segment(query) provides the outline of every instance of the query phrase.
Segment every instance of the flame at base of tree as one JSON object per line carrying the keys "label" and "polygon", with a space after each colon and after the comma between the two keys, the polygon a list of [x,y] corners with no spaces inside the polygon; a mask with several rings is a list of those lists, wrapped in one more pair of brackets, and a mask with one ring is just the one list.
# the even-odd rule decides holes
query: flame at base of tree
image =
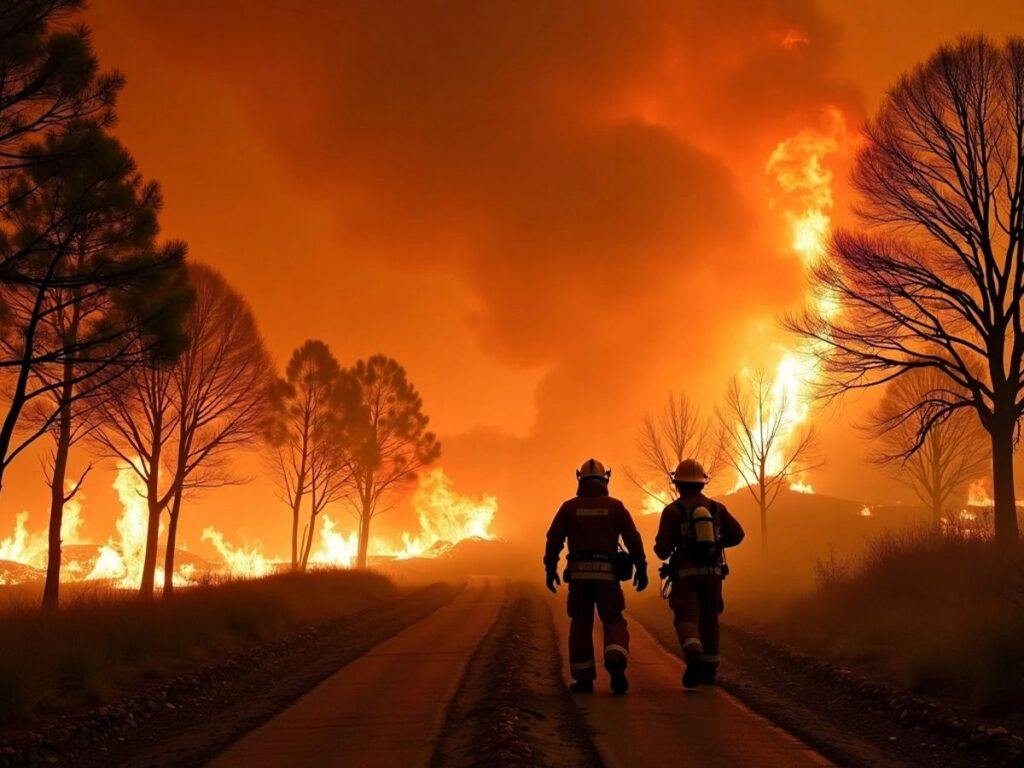
{"label": "flame at base of tree", "polygon": [[[418,534],[403,532],[398,544],[379,537],[371,540],[368,549],[370,556],[402,560],[418,557],[437,557],[466,539],[493,540],[490,528],[498,509],[497,499],[488,495],[474,498],[460,494],[454,489],[452,481],[440,467],[422,475],[412,498],[412,504],[417,513],[420,530]],[[358,547],[358,538],[355,532],[346,537],[339,532],[335,521],[325,515],[320,534],[320,544],[310,559],[317,564],[350,568],[355,559]]]}
{"label": "flame at base of tree", "polygon": [[[459,493],[441,468],[423,474],[411,500],[419,521],[418,533],[403,532],[397,542],[380,537],[371,541],[369,551],[375,557],[402,560],[417,557],[437,557],[466,539],[494,539],[490,529],[498,509],[497,499],[486,494],[476,499]],[[115,524],[116,535],[99,547],[91,563],[65,557],[62,563],[62,582],[101,581],[122,589],[138,589],[142,577],[148,516],[144,485],[128,465],[119,467],[113,485],[123,509]],[[187,586],[206,576],[229,578],[259,578],[286,568],[286,561],[267,556],[259,543],[233,544],[218,530],[208,525],[200,536],[216,550],[220,558],[202,572],[191,561],[175,567],[174,586]],[[28,531],[29,513],[23,512],[16,517],[14,532],[0,542],[0,560],[24,566],[28,574],[13,575],[0,569],[0,584],[20,583],[45,572],[47,557],[46,533]],[[319,529],[319,543],[310,560],[312,566],[351,568],[359,546],[357,533],[344,534],[335,520],[323,513]],[[61,537],[65,546],[83,544],[81,494],[65,506]],[[157,568],[156,583],[163,584],[163,570]]]}

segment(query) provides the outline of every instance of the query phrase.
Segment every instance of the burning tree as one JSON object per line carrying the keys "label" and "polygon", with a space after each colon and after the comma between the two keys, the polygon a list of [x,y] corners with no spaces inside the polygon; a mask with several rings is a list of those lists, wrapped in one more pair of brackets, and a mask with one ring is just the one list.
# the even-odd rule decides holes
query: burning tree
{"label": "burning tree", "polygon": [[971,412],[963,410],[954,412],[944,421],[928,425],[928,408],[922,404],[933,402],[940,406],[947,400],[950,383],[946,377],[931,369],[920,369],[911,372],[889,384],[879,408],[873,413],[868,429],[879,445],[873,457],[876,461],[892,468],[896,477],[909,486],[931,512],[933,522],[937,527],[948,512],[951,499],[964,491],[969,482],[988,470],[990,457],[986,435]]}
{"label": "burning tree", "polygon": [[406,487],[416,478],[417,472],[440,457],[440,445],[434,433],[427,431],[428,417],[422,412],[422,401],[417,391],[408,380],[404,368],[394,360],[379,354],[355,365],[352,372],[359,385],[363,404],[367,410],[370,441],[367,449],[354,458],[352,480],[355,492],[350,498],[359,524],[359,542],[356,567],[365,568],[372,519],[394,506],[386,500]]}
{"label": "burning tree", "polygon": [[190,264],[188,274],[195,293],[195,301],[186,318],[185,329],[189,343],[172,368],[171,404],[176,414],[177,435],[173,459],[168,468],[172,480],[164,570],[164,596],[172,595],[177,526],[183,497],[188,492],[230,484],[239,481],[227,463],[229,451],[254,443],[262,434],[265,424],[267,395],[273,368],[255,319],[245,299],[233,289],[219,273],[204,265]]}
{"label": "burning tree", "polygon": [[630,480],[644,492],[659,502],[678,493],[669,479],[679,462],[687,458],[696,458],[703,465],[710,476],[714,478],[723,461],[723,434],[715,420],[706,418],[683,392],[678,394],[670,394],[659,414],[647,414],[643,419],[637,442],[639,461],[639,472],[627,471]]}
{"label": "burning tree", "polygon": [[213,269],[191,264],[188,274],[194,282],[195,301],[185,320],[189,346],[173,361],[150,360],[150,364],[133,368],[120,380],[116,395],[104,399],[97,409],[102,418],[94,436],[101,449],[127,466],[139,478],[147,506],[147,531],[139,595],[150,598],[154,593],[161,514],[169,509],[169,525],[164,567],[164,592],[171,596],[177,523],[185,493],[234,482],[226,463],[228,451],[256,440],[262,432],[264,408],[271,367],[254,319],[245,301]]}
{"label": "burning tree", "polygon": [[740,482],[751,494],[759,510],[762,550],[767,551],[767,517],[780,492],[792,478],[816,467],[816,431],[801,423],[790,393],[763,370],[757,370],[743,380],[734,377],[727,389],[724,406],[719,412],[719,421],[728,438],[723,441],[723,460],[736,470]]}
{"label": "burning tree", "polygon": [[918,445],[931,429],[962,411],[975,413],[991,440],[996,538],[1007,542],[1017,539],[1013,458],[1019,421],[1024,405],[1024,132],[1024,41],[1010,38],[1001,48],[979,36],[940,48],[929,60],[898,82],[866,129],[866,143],[857,160],[851,181],[862,198],[858,214],[872,230],[837,232],[831,244],[831,258],[815,265],[813,279],[818,291],[841,303],[844,311],[830,315],[811,309],[787,324],[815,342],[823,364],[823,393],[828,396],[890,382],[915,370],[931,370],[948,384],[918,404]]}
{"label": "burning tree", "polygon": [[[355,457],[366,450],[365,426],[368,422],[368,408],[364,405],[359,385],[351,372],[343,371],[325,343],[310,339],[293,353],[284,377],[273,384],[269,395],[270,419],[266,437],[272,453],[272,468],[282,497],[292,511],[291,565],[294,570],[306,567],[314,538],[317,518],[328,505],[351,492]],[[310,520],[300,536],[299,527],[302,506],[307,494],[310,498]]]}
{"label": "burning tree", "polygon": [[181,320],[188,303],[188,291],[182,290],[184,246],[175,243],[159,248],[155,243],[160,196],[155,183],[143,183],[125,149],[96,125],[81,122],[25,151],[27,169],[8,178],[3,216],[11,228],[14,247],[32,251],[18,262],[17,278],[0,283],[0,291],[6,310],[6,324],[0,336],[0,352],[9,367],[10,397],[0,431],[0,482],[8,465],[36,439],[49,431],[56,440],[48,477],[51,488],[49,547],[44,606],[57,606],[61,560],[61,530],[64,505],[79,491],[84,474],[66,491],[66,479],[71,446],[91,431],[95,405],[110,393],[111,387],[127,370],[153,356],[163,358],[175,355],[182,345]]}

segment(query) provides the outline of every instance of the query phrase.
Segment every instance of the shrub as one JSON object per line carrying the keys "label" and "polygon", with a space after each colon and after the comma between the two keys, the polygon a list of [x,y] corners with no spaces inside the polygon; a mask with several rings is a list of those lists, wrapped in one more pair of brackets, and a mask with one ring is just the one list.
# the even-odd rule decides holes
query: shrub
{"label": "shrub", "polygon": [[1024,548],[1005,549],[976,538],[949,537],[921,528],[883,534],[869,542],[861,560],[854,566],[824,562],[819,569],[819,589],[812,595],[794,602],[776,628],[790,640],[848,663],[871,664],[919,692],[938,692],[970,697],[980,707],[1010,706],[1024,699]]}

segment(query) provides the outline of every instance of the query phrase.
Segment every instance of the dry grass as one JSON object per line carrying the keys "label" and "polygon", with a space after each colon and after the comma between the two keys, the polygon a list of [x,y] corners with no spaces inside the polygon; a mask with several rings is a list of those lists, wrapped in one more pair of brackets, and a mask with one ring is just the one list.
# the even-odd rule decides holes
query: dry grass
{"label": "dry grass", "polygon": [[0,723],[9,723],[49,713],[67,711],[108,700],[151,680],[169,677],[199,663],[279,635],[295,627],[350,613],[392,596],[396,588],[387,578],[367,572],[325,571],[305,575],[281,574],[257,580],[225,582],[180,591],[172,600],[144,602],[117,590],[98,588],[70,590],[59,613],[40,613],[35,597],[29,602],[23,589],[5,597],[0,613]]}
{"label": "dry grass", "polygon": [[943,536],[923,530],[908,530],[875,537],[857,563],[824,560],[818,567],[818,588],[813,595],[796,601],[776,628],[791,641],[849,664],[869,665],[896,677],[898,682],[916,691],[968,698],[979,708],[996,708],[1017,705],[1024,701],[1024,549],[999,550],[991,542]]}

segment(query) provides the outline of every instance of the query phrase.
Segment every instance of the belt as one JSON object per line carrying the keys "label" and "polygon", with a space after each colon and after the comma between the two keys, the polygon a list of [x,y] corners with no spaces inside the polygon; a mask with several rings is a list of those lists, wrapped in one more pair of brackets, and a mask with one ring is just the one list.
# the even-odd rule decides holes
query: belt
{"label": "belt", "polygon": [[709,576],[713,575],[718,576],[722,576],[722,569],[720,565],[712,566],[689,566],[678,569],[676,573],[677,577],[682,578],[690,576]]}
{"label": "belt", "polygon": [[610,556],[602,554],[594,554],[587,553],[571,555],[567,562],[566,575],[572,580],[596,580],[617,581],[611,561]]}

